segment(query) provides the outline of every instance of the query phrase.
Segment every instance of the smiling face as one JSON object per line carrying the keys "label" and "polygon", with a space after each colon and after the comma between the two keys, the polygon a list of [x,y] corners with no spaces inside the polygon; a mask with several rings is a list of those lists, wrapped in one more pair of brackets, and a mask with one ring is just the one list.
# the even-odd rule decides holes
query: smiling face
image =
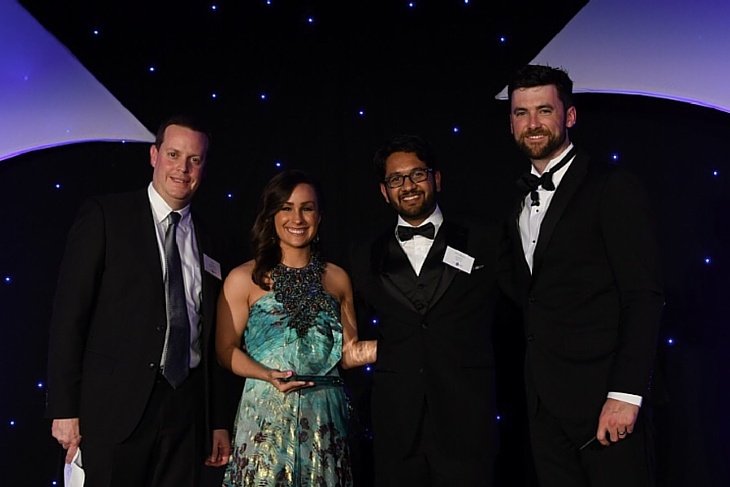
{"label": "smiling face", "polygon": [[296,186],[287,200],[275,215],[274,220],[275,229],[281,246],[300,249],[309,245],[316,236],[321,219],[317,197],[315,189],[309,184],[302,183]]}
{"label": "smiling face", "polygon": [[[409,177],[405,177],[403,185],[397,188],[389,188],[384,183],[380,184],[381,192],[386,201],[394,208],[403,219],[415,226],[420,225],[434,210],[436,206],[436,193],[440,191],[440,185],[441,175],[439,171],[432,171],[424,181],[414,184]],[[385,165],[385,179],[389,178],[395,175],[401,175],[406,176],[416,169],[428,169],[427,164],[419,159],[416,153],[399,151],[391,154],[387,157]]]}
{"label": "smiling face", "polygon": [[535,87],[516,89],[512,94],[510,120],[511,131],[519,148],[530,158],[535,166],[541,171],[554,158],[564,150],[569,144],[567,129],[573,126],[576,120],[576,111],[574,106],[565,109],[558,95],[558,91],[554,85],[544,85]]}
{"label": "smiling face", "polygon": [[150,147],[150,164],[154,167],[152,182],[154,188],[157,192],[173,210],[179,210],[189,203],[200,184],[206,159],[208,140],[206,134],[178,125],[170,125],[165,130],[164,138],[159,148],[155,144]]}

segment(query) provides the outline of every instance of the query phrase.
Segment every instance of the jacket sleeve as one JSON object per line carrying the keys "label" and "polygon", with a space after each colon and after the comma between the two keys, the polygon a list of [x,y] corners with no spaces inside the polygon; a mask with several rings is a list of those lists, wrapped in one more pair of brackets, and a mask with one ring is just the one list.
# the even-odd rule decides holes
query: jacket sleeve
{"label": "jacket sleeve", "polygon": [[660,256],[656,227],[647,195],[634,176],[624,171],[614,171],[607,183],[601,207],[602,231],[607,252],[619,291],[620,305],[619,341],[609,382],[609,390],[624,392],[644,396],[649,390],[664,302],[663,286],[660,265]]}
{"label": "jacket sleeve", "polygon": [[49,333],[48,378],[46,417],[52,419],[78,417],[81,382],[82,365],[86,340],[104,267],[105,250],[104,214],[99,201],[89,199],[81,206],[68,236],[58,278]]}

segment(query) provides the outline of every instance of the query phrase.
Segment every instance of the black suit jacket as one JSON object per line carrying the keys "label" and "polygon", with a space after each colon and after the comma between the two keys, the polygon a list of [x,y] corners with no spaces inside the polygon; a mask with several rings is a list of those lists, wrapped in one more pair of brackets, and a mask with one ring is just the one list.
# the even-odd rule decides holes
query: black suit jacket
{"label": "black suit jacket", "polygon": [[[374,240],[356,246],[353,254],[352,271],[357,304],[360,311],[371,308],[377,316],[378,359],[375,365],[372,395],[372,413],[375,455],[404,455],[414,442],[423,405],[427,403],[435,437],[443,445],[459,445],[446,453],[461,457],[473,453],[495,453],[497,432],[495,400],[494,357],[492,347],[492,320],[496,295],[496,231],[445,218],[422,271],[436,274],[435,291],[428,307],[419,311],[407,297],[413,290],[403,288],[407,276],[394,276],[385,271],[384,263],[390,259],[407,263],[400,272],[414,273],[404,253],[395,241],[394,228],[389,228]],[[447,245],[476,258],[470,275],[441,262]]]}
{"label": "black suit jacket", "polygon": [[534,412],[538,400],[556,417],[597,418],[609,390],[648,397],[664,300],[660,270],[660,258],[652,213],[647,197],[634,176],[617,166],[592,161],[586,153],[579,150],[556,191],[541,225],[531,273],[525,260],[517,222],[522,203],[517,207],[508,224],[508,233],[511,237],[516,296],[522,306],[527,342],[525,371],[529,406]]}
{"label": "black suit jacket", "polygon": [[[89,198],[81,207],[70,232],[59,275],[50,331],[48,377],[47,418],[79,417],[81,434],[104,435],[114,441],[123,441],[139,422],[156,380],[165,338],[166,322],[163,274],[153,217],[146,189],[137,192]],[[211,399],[221,393],[217,388],[226,377],[215,361],[213,332],[216,301],[221,281],[201,268],[202,283],[201,310],[201,366],[205,375],[207,428],[229,428],[230,409]],[[204,233],[201,222],[193,215],[200,262],[203,267],[203,253],[219,261],[220,257]]]}

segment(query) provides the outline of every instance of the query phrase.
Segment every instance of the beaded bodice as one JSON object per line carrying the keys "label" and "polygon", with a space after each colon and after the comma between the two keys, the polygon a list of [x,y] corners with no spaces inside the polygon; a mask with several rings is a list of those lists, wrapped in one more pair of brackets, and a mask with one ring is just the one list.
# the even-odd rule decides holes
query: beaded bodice
{"label": "beaded bodice", "polygon": [[315,316],[321,311],[331,314],[332,309],[322,284],[322,277],[325,265],[315,252],[308,265],[302,268],[292,268],[280,263],[272,270],[271,274],[275,299],[283,305],[290,318],[288,326],[295,329],[300,337],[305,336],[310,328],[315,325]]}

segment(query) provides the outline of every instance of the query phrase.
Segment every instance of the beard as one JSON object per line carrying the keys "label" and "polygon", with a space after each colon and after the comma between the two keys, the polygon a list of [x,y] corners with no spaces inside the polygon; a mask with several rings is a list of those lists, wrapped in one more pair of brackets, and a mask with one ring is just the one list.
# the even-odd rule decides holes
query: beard
{"label": "beard", "polygon": [[402,204],[400,198],[416,193],[417,192],[411,192],[400,195],[398,203],[393,205],[400,216],[407,220],[425,219],[433,212],[436,206],[435,195],[433,192],[425,193],[421,191],[416,191],[422,193],[424,197],[420,204],[411,206]]}
{"label": "beard", "polygon": [[[566,139],[566,132],[564,131],[558,134],[554,134],[550,132],[542,131],[534,131],[530,132],[527,132],[518,139],[518,148],[532,160],[542,160],[551,158],[554,153],[562,146]],[[534,135],[545,135],[545,134],[549,135],[547,141],[541,145],[531,145],[526,142],[527,137]]]}

